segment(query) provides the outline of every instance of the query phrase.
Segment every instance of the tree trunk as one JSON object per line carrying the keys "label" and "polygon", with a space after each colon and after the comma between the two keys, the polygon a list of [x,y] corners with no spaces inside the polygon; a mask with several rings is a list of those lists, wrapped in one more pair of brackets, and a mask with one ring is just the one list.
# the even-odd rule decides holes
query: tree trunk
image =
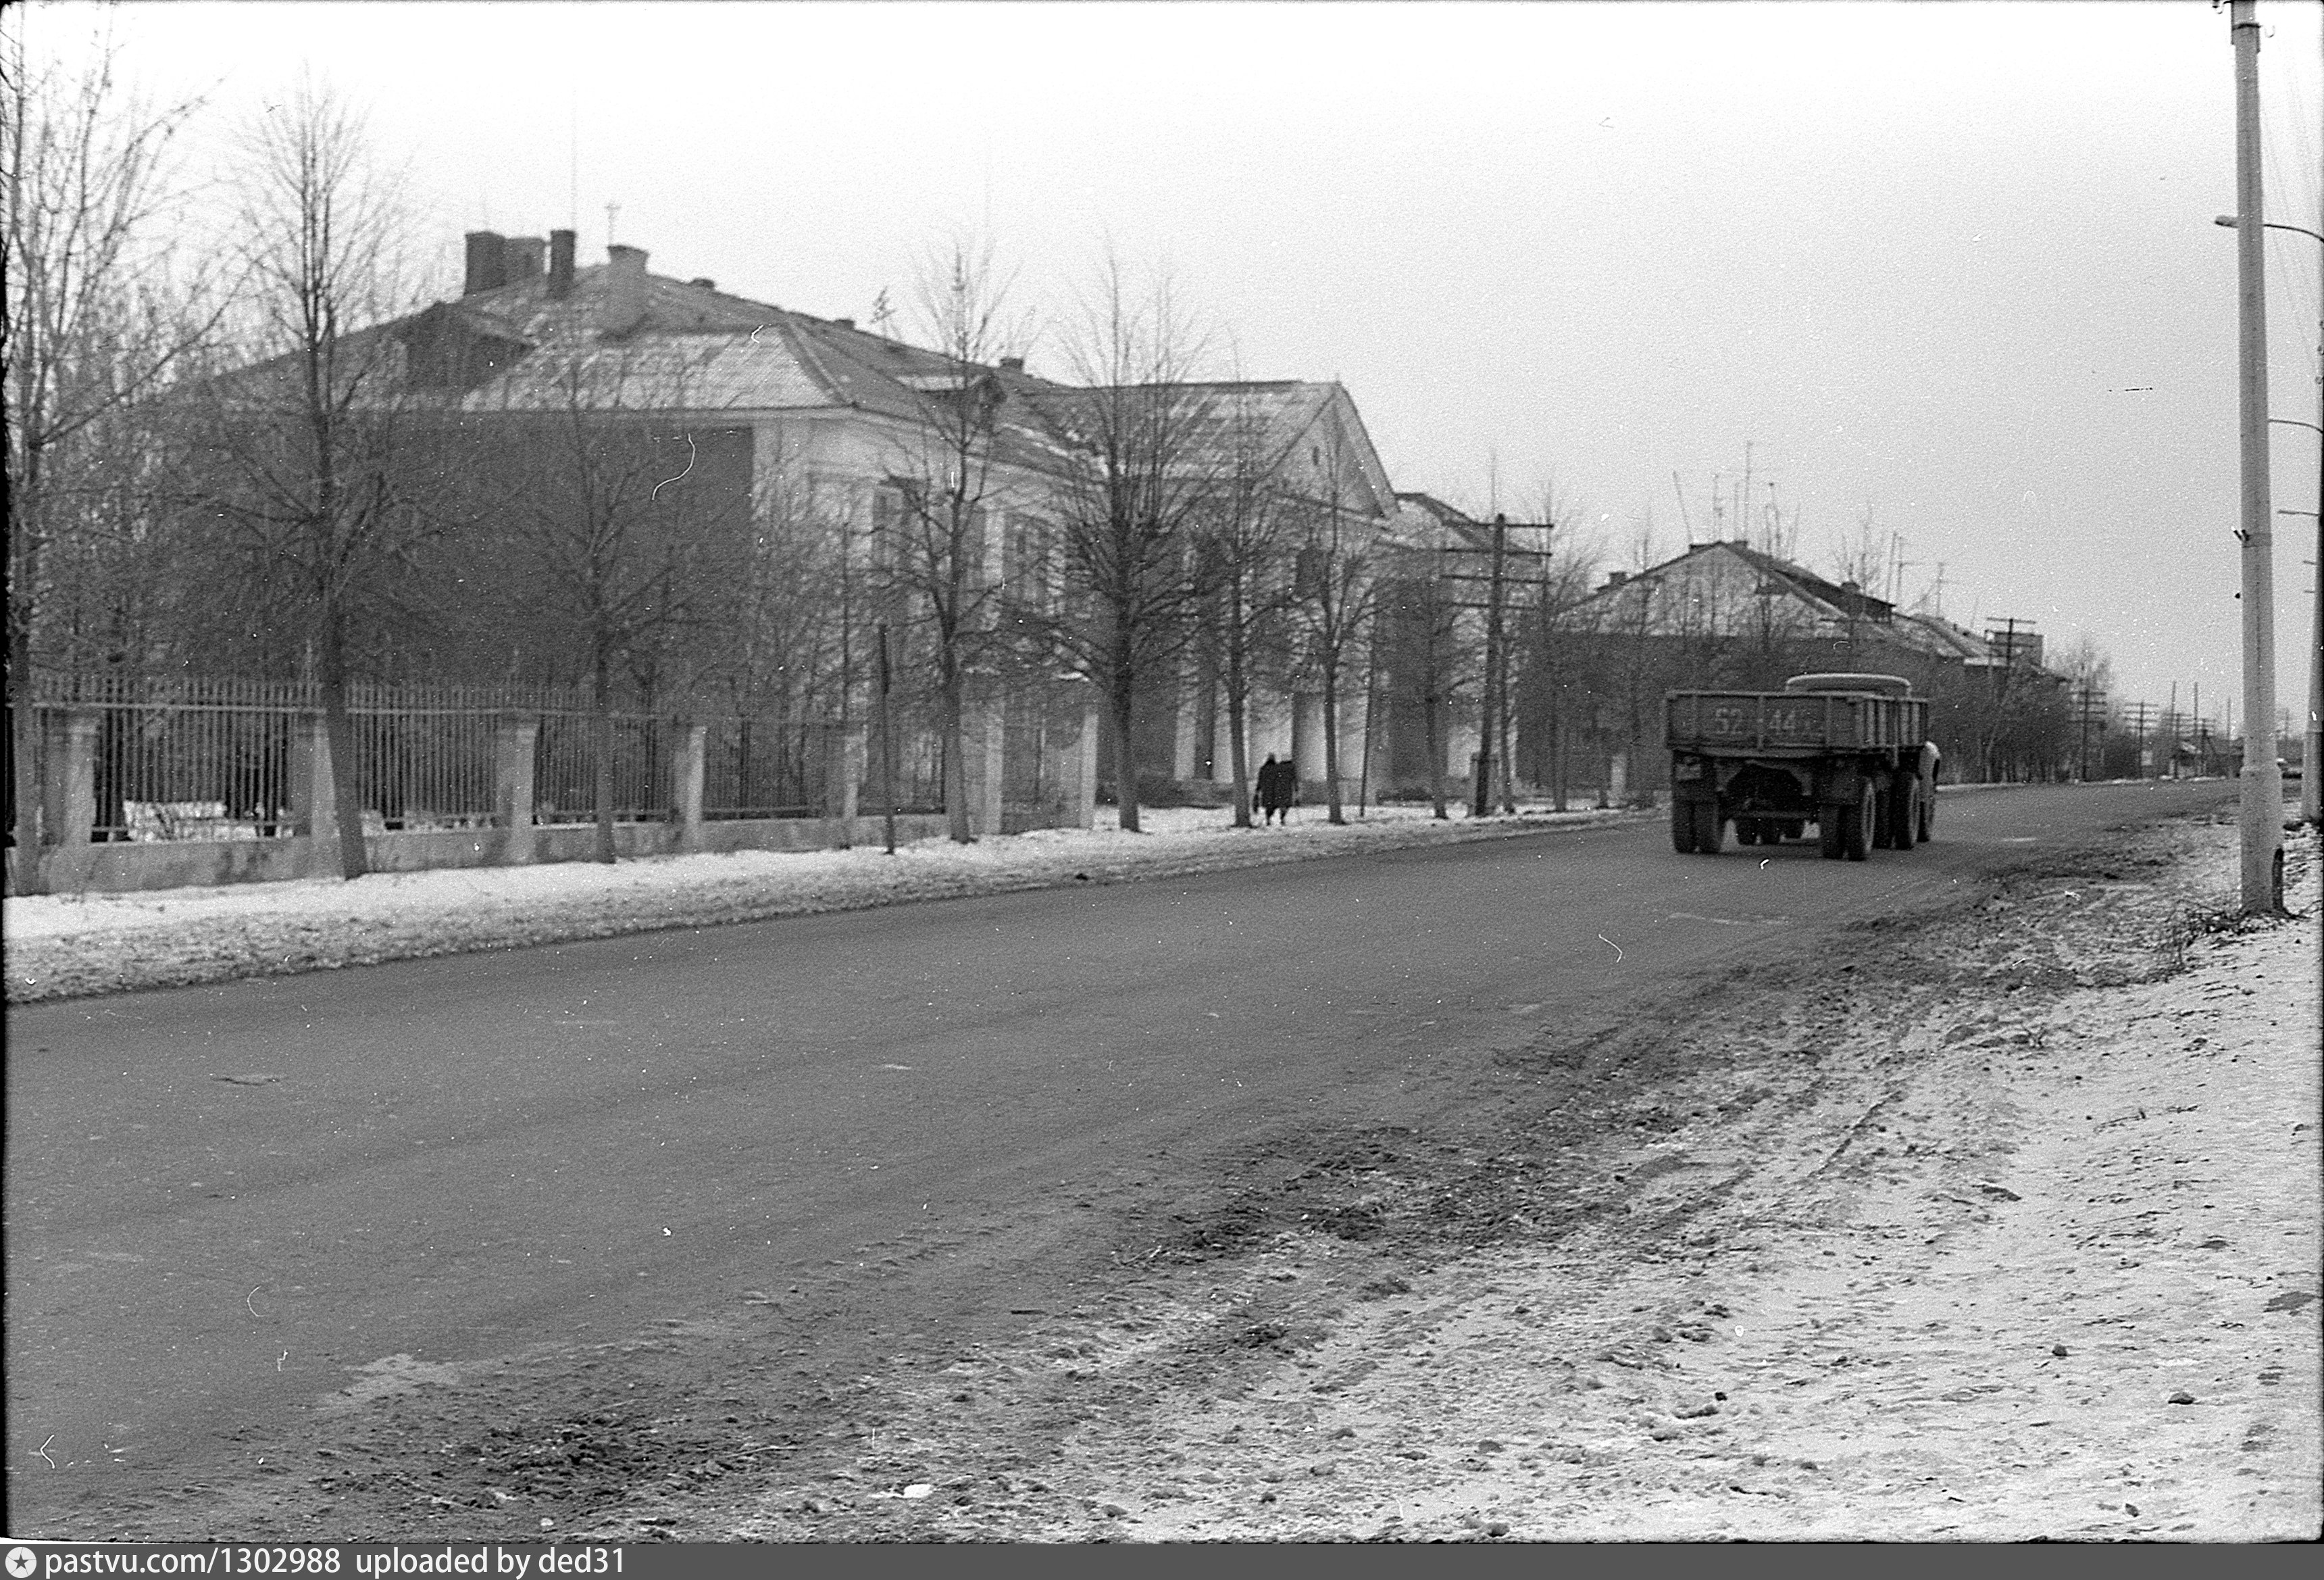
{"label": "tree trunk", "polygon": [[1242,666],[1239,655],[1230,652],[1228,708],[1231,740],[1231,765],[1233,786],[1233,826],[1246,830],[1252,826],[1247,737],[1247,707],[1241,678]]}
{"label": "tree trunk", "polygon": [[318,661],[327,745],[329,753],[342,880],[353,881],[368,871],[361,792],[357,782],[354,729],[347,705],[344,622],[336,600],[326,602],[321,625]]}
{"label": "tree trunk", "polygon": [[947,663],[941,688],[943,767],[943,794],[947,815],[949,837],[954,844],[964,845],[974,842],[966,787],[964,725],[964,675],[957,664]]}
{"label": "tree trunk", "polygon": [[594,656],[593,725],[594,746],[593,799],[595,835],[593,860],[611,865],[616,862],[614,833],[614,737],[612,698],[610,692],[610,655],[601,650]]}
{"label": "tree trunk", "polygon": [[29,631],[11,631],[8,644],[8,684],[13,751],[14,869],[12,892],[19,896],[46,892],[42,857],[43,741],[33,698]]}
{"label": "tree trunk", "polygon": [[1441,736],[1438,697],[1433,688],[1423,698],[1423,715],[1425,744],[1427,756],[1427,775],[1434,818],[1437,820],[1450,820],[1443,784],[1443,745]]}
{"label": "tree trunk", "polygon": [[1326,787],[1327,821],[1333,826],[1345,825],[1341,789],[1337,665],[1328,663],[1324,666],[1323,704],[1324,775]]}
{"label": "tree trunk", "polygon": [[1139,799],[1134,735],[1134,680],[1127,674],[1118,671],[1109,692],[1113,716],[1119,827],[1126,832],[1140,833]]}

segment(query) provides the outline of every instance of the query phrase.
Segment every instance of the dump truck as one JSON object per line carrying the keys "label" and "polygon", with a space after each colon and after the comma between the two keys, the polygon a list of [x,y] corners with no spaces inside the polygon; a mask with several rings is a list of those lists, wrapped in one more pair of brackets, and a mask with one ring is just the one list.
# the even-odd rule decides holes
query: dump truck
{"label": "dump truck", "polygon": [[1718,855],[1730,823],[1741,845],[1772,845],[1801,837],[1815,824],[1823,858],[1863,861],[1872,848],[1907,850],[1932,836],[1939,753],[1928,735],[1929,704],[1902,678],[1876,674],[1816,673],[1792,677],[1781,692],[1674,691],[1666,695],[1667,744],[1672,754],[1671,830],[1679,854]]}

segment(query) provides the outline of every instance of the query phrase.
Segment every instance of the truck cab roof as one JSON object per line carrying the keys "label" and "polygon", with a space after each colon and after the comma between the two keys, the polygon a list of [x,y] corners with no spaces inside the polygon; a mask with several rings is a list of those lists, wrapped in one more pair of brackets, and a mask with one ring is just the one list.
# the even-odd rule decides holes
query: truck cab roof
{"label": "truck cab roof", "polygon": [[1844,672],[1819,672],[1791,677],[1784,683],[1784,691],[1815,693],[1840,692],[1867,693],[1884,696],[1906,697],[1913,694],[1909,679],[1891,675]]}

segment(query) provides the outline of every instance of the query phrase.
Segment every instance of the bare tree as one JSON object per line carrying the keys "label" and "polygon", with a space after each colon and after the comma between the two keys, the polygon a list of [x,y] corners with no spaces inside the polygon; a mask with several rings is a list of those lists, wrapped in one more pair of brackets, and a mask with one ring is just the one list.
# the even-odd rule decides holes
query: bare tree
{"label": "bare tree", "polygon": [[1235,827],[1251,827],[1251,772],[1249,733],[1250,703],[1263,654],[1260,634],[1286,607],[1292,596],[1291,579],[1281,574],[1293,523],[1279,490],[1280,456],[1250,391],[1238,387],[1230,392],[1224,422],[1225,464],[1215,503],[1204,518],[1201,545],[1209,603],[1200,623],[1201,642],[1227,709]]}
{"label": "bare tree", "polygon": [[42,828],[42,743],[31,688],[45,621],[60,592],[80,596],[124,557],[104,551],[97,540],[147,519],[143,509],[120,510],[138,455],[116,430],[202,346],[217,320],[216,294],[201,272],[173,280],[166,229],[184,193],[171,153],[171,142],[198,107],[198,100],[154,106],[119,80],[117,50],[107,36],[97,39],[89,62],[76,73],[31,62],[23,34],[32,6],[19,6],[0,29],[0,178],[5,180],[5,380],[9,503],[6,680],[14,737],[16,882],[28,892],[39,885],[39,845],[58,832]]}
{"label": "bare tree", "polygon": [[1468,643],[1463,640],[1462,617],[1466,606],[1462,584],[1443,575],[1451,531],[1440,522],[1434,530],[1434,541],[1426,547],[1424,574],[1402,579],[1396,619],[1403,636],[1399,657],[1406,663],[1420,691],[1428,785],[1434,816],[1440,820],[1450,818],[1444,783],[1450,715],[1462,686]]}
{"label": "bare tree", "polygon": [[927,628],[936,675],[943,757],[943,793],[951,840],[964,845],[973,838],[967,792],[965,721],[970,679],[999,636],[1001,581],[991,564],[993,517],[1007,502],[1008,491],[996,467],[996,441],[1007,390],[991,366],[1006,352],[1021,351],[1028,330],[1010,307],[1011,279],[997,268],[991,245],[955,241],[946,253],[927,262],[919,280],[919,313],[925,333],[944,359],[944,370],[918,389],[923,416],[899,469],[901,504],[895,541],[880,559],[887,591],[903,596],[905,619]]}
{"label": "bare tree", "polygon": [[[551,662],[572,663],[587,681],[592,698],[594,859],[609,864],[616,859],[615,716],[623,696],[648,708],[691,698],[742,655],[732,638],[752,587],[752,436],[709,418],[686,422],[650,415],[691,409],[683,381],[642,374],[629,349],[589,341],[540,350],[522,384],[525,410],[491,412],[480,476],[495,480],[483,523],[515,548],[523,611],[569,633]],[[712,632],[716,640],[697,644],[687,638]]]}
{"label": "bare tree", "polygon": [[1865,617],[1866,589],[1883,586],[1889,550],[1876,529],[1873,507],[1868,502],[1860,513],[1856,537],[1836,541],[1831,561],[1834,574],[1849,596],[1843,599],[1846,638],[1852,662],[1859,646],[1859,630]]}
{"label": "bare tree", "polygon": [[1337,825],[1346,822],[1342,799],[1339,744],[1340,698],[1346,669],[1371,625],[1376,526],[1357,519],[1346,505],[1343,492],[1344,441],[1335,430],[1324,448],[1323,497],[1305,504],[1297,542],[1293,605],[1301,627],[1307,658],[1321,688],[1328,822]]}
{"label": "bare tree", "polygon": [[1553,482],[1543,487],[1539,514],[1545,530],[1543,551],[1534,564],[1527,694],[1532,765],[1536,781],[1549,790],[1555,810],[1565,810],[1570,791],[1569,753],[1576,683],[1585,661],[1584,645],[1596,624],[1589,599],[1599,550],[1595,543],[1574,539],[1567,523],[1587,517],[1587,508],[1567,501]]}
{"label": "bare tree", "polygon": [[355,628],[393,567],[447,524],[421,498],[430,471],[419,456],[401,341],[383,326],[417,300],[401,264],[401,243],[408,228],[400,180],[373,163],[361,115],[323,86],[305,79],[247,124],[243,138],[237,222],[248,281],[249,340],[264,361],[211,380],[203,417],[204,504],[234,541],[281,588],[301,616],[319,688],[331,763],[341,876],[353,880],[367,869],[348,694]]}
{"label": "bare tree", "polygon": [[1082,615],[1055,625],[1057,642],[1090,669],[1107,701],[1113,730],[1120,826],[1128,832],[1139,830],[1136,727],[1140,690],[1176,661],[1192,637],[1204,591],[1199,535],[1205,513],[1216,504],[1229,469],[1210,435],[1213,394],[1189,383],[1203,344],[1165,273],[1137,294],[1118,259],[1106,259],[1070,355],[1084,386],[1050,403],[1065,457],[1056,510],[1056,541],[1068,582],[1080,596],[1066,605]]}

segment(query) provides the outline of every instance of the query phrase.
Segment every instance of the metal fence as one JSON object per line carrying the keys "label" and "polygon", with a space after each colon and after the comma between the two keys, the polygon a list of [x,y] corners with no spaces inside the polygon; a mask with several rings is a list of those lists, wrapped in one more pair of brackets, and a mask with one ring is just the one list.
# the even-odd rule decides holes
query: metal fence
{"label": "metal fence", "polygon": [[[534,776],[535,821],[541,824],[571,824],[595,820],[595,773],[599,753],[597,721],[591,713],[544,713],[536,741]],[[613,808],[616,822],[662,821],[668,814],[661,756],[664,731],[661,721],[648,716],[618,713],[612,718]]]}
{"label": "metal fence", "polygon": [[[54,729],[69,715],[96,716],[90,769],[97,808],[90,836],[100,841],[270,838],[291,834],[300,743],[321,715],[320,688],[301,682],[48,673],[35,678],[32,700],[51,739],[45,772],[61,772]],[[557,687],[351,686],[354,761],[348,768],[368,832],[489,827],[496,812],[498,729],[512,718],[538,719],[534,764],[535,818],[543,824],[588,822],[594,816],[597,738],[587,693]],[[729,716],[706,719],[705,817],[721,818],[821,816],[828,761],[837,730],[821,718]],[[666,819],[670,798],[666,748],[675,739],[671,719],[629,710],[613,716],[614,816],[626,822]],[[14,781],[10,774],[7,826],[13,836]]]}
{"label": "metal fence", "polygon": [[824,808],[836,730],[820,719],[755,718],[744,716],[709,720],[705,744],[704,818],[708,820],[820,816]]}

